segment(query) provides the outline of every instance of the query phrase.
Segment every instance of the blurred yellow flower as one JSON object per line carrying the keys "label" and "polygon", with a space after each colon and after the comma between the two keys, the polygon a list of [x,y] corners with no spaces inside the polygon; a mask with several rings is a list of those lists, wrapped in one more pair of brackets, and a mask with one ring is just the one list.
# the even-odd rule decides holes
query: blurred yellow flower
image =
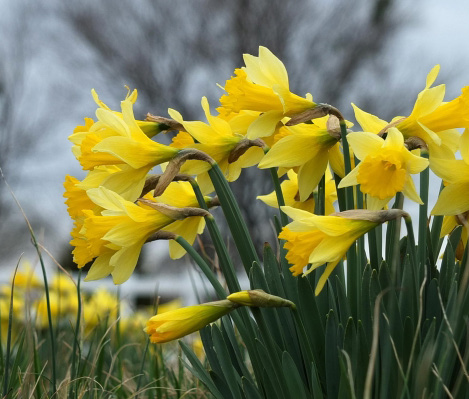
{"label": "blurred yellow flower", "polygon": [[259,46],[259,57],[247,54],[243,55],[245,67],[235,70],[235,77],[227,80],[224,89],[228,93],[220,98],[221,106],[218,110],[222,114],[238,113],[243,110],[256,111],[262,113],[250,126],[247,133],[249,140],[272,135],[278,123],[286,116],[291,116],[316,107],[310,95],[304,98],[290,92],[288,76],[285,66],[267,47]]}
{"label": "blurred yellow flower", "polygon": [[213,322],[226,314],[239,305],[233,303],[228,300],[220,300],[222,301],[211,302],[199,305],[191,306],[178,309],[155,315],[149,319],[145,330],[150,337],[150,341],[154,343],[162,343],[171,341],[182,337],[196,331]]}
{"label": "blurred yellow flower", "polygon": [[421,205],[422,201],[417,193],[412,179],[410,175],[419,173],[428,166],[428,160],[413,154],[404,145],[404,138],[398,129],[390,127],[386,140],[375,134],[367,132],[348,133],[348,140],[355,154],[361,161],[350,173],[340,181],[339,188],[360,184],[360,190],[367,195],[367,208],[373,210],[382,209],[397,192],[401,192],[410,199]]}

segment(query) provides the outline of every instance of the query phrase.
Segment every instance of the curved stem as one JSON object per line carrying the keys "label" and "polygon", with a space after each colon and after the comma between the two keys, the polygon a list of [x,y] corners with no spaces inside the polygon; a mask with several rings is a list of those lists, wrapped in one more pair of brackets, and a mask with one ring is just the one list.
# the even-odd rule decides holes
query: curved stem
{"label": "curved stem", "polygon": [[176,236],[175,241],[179,243],[187,252],[197,264],[208,279],[212,285],[220,299],[225,299],[227,295],[225,290],[218,280],[216,276],[204,260],[190,244],[181,236]]}

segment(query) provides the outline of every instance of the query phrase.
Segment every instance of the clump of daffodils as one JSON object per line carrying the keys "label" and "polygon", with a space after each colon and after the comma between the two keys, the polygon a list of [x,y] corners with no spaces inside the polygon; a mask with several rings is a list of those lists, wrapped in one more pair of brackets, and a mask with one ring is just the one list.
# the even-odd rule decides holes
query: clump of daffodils
{"label": "clump of daffodils", "polygon": [[[143,245],[156,239],[169,239],[169,255],[174,259],[183,256],[207,224],[214,221],[209,208],[218,205],[217,193],[226,213],[237,211],[227,197],[225,183],[235,181],[245,168],[256,167],[273,171],[275,192],[257,197],[271,207],[280,208],[282,217],[289,217],[292,222],[283,222],[278,237],[293,276],[304,276],[315,270],[321,271],[315,287],[316,296],[321,293],[330,275],[346,258],[347,252],[356,241],[382,224],[403,217],[409,222],[410,216],[402,209],[386,210],[391,200],[404,197],[422,206],[427,206],[414,184],[413,176],[428,172],[428,167],[443,180],[445,185],[433,210],[433,215],[448,215],[441,234],[449,234],[458,224],[463,226],[462,251],[467,241],[469,200],[469,87],[463,88],[461,96],[444,101],[445,85],[433,86],[439,71],[438,65],[427,76],[425,87],[417,96],[414,107],[407,114],[385,121],[351,104],[359,127],[352,131],[353,125],[334,107],[314,101],[309,93],[301,97],[291,91],[286,67],[269,49],[260,46],[258,56],[244,54],[245,66],[235,70],[234,75],[226,81],[219,105],[214,114],[205,96],[201,101],[205,121],[189,121],[176,110],[168,109],[169,118],[150,115],[146,121],[134,118],[133,106],[138,96],[136,90],[127,94],[118,111],[111,110],[92,92],[97,105],[96,119],[86,118],[84,126],[78,126],[69,138],[73,145],[72,151],[87,174],[82,180],[67,175],[64,185],[68,211],[74,222],[71,241],[75,263],[81,268],[92,261],[86,280],[102,279],[110,274],[116,284],[124,283],[134,271]],[[178,309],[152,317],[145,328],[152,342],[166,342],[196,331],[243,305],[255,306],[257,291],[237,293],[235,302],[226,299]],[[161,134],[170,130],[177,132],[169,146],[159,141]],[[235,239],[242,240],[242,226],[233,222],[237,231]],[[154,168],[163,164],[164,174]],[[239,252],[250,251],[249,244]],[[225,182],[221,184],[217,169]],[[463,159],[455,157],[458,150]],[[211,223],[211,234],[216,230]]]}

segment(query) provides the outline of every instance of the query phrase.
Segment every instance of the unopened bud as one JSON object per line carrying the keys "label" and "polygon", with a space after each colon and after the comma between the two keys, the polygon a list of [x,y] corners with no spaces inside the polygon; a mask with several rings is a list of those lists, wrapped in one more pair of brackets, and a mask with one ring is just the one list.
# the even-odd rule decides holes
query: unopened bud
{"label": "unopened bud", "polygon": [[227,299],[235,303],[246,306],[257,307],[290,307],[294,309],[297,307],[293,302],[277,296],[271,295],[260,289],[255,290],[250,290],[237,292],[232,294],[227,297]]}

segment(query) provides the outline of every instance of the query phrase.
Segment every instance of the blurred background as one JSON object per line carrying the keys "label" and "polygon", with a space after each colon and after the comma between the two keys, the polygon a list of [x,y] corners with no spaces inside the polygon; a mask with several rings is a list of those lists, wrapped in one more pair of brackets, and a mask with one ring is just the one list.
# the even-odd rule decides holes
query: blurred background
{"label": "blurred background", "polygon": [[[115,110],[128,91],[123,87],[138,88],[139,98],[135,106],[135,117],[143,119],[147,112],[167,117],[167,107],[179,110],[187,120],[203,118],[199,100],[206,95],[214,109],[223,91],[215,83],[223,85],[235,68],[243,65],[242,53],[257,54],[259,44],[268,47],[284,62],[289,73],[291,90],[301,96],[310,91],[316,101],[332,104],[340,109],[347,119],[354,121],[351,102],[383,119],[409,114],[418,92],[424,87],[426,75],[435,64],[441,64],[441,73],[436,83],[447,83],[447,100],[459,95],[461,87],[468,84],[469,56],[467,49],[469,4],[462,0],[455,0],[444,5],[436,0],[407,2],[403,0],[299,0],[288,2],[281,0],[204,0],[186,1],[144,0],[120,1],[112,0],[69,2],[50,0],[44,3],[22,0],[0,3],[0,165],[6,180],[19,200],[39,239],[57,261],[73,270],[68,241],[72,223],[67,214],[62,195],[64,176],[69,174],[81,179],[85,175],[71,153],[68,137],[85,116],[94,117],[96,106],[90,94],[91,88],[95,88],[103,101]],[[4,182],[0,180],[0,281],[6,280],[22,254],[34,264],[36,260],[26,224]],[[270,211],[262,204],[256,202],[255,196],[273,191],[267,171],[245,170],[233,187],[258,246],[273,238],[272,227],[265,222]],[[139,271],[158,273],[156,279],[144,280],[153,287],[158,281],[192,281],[182,262],[168,265],[166,243],[153,243],[146,246]],[[136,278],[122,289],[133,290]],[[53,261],[45,255],[50,267],[55,267]],[[161,283],[160,288],[175,285]]]}

